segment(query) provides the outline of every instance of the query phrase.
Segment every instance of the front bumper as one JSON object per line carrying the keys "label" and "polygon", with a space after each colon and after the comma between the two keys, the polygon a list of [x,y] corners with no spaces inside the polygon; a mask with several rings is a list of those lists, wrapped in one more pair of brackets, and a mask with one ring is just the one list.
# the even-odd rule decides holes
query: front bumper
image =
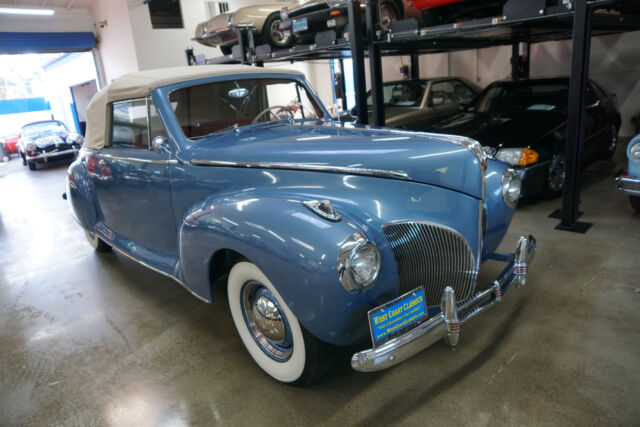
{"label": "front bumper", "polygon": [[191,40],[210,46],[224,46],[236,44],[238,41],[238,37],[236,29],[232,27],[225,27],[223,28],[217,29],[204,35],[200,37],[195,37]]}
{"label": "front bumper", "polygon": [[616,174],[615,179],[618,186],[618,191],[634,196],[640,196],[640,177],[633,177],[628,175],[623,169]]}
{"label": "front bumper", "polygon": [[378,347],[358,352],[352,356],[351,365],[354,370],[364,372],[378,371],[392,367],[408,359],[443,338],[452,346],[457,345],[461,325],[500,302],[512,284],[520,287],[525,286],[529,263],[533,260],[536,248],[536,240],[531,236],[520,236],[514,254],[490,254],[488,258],[509,263],[488,289],[477,293],[473,296],[463,301],[455,301],[455,291],[449,287],[444,290],[441,307],[442,312],[404,334],[393,339]]}
{"label": "front bumper", "polygon": [[56,158],[64,156],[76,156],[80,149],[75,147],[70,149],[60,151],[48,152],[43,152],[36,155],[25,155],[25,159],[28,161],[41,161],[46,162],[50,159]]}

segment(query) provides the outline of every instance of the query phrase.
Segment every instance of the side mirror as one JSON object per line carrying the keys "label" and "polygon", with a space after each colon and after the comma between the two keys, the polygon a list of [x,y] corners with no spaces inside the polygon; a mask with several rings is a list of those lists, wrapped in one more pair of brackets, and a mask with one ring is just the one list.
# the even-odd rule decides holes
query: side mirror
{"label": "side mirror", "polygon": [[152,141],[152,149],[157,152],[161,153],[167,151],[166,145],[167,141],[166,137],[160,135],[155,137],[154,137]]}
{"label": "side mirror", "polygon": [[429,106],[433,107],[436,106],[440,105],[444,103],[444,98],[442,97],[432,97],[429,102]]}

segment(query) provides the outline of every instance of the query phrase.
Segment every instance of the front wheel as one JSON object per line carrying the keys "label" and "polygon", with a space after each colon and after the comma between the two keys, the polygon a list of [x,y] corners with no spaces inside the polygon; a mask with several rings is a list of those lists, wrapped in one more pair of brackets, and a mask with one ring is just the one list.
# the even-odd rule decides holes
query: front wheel
{"label": "front wheel", "polygon": [[29,170],[33,170],[32,171],[37,169],[36,163],[31,161],[28,161],[27,163]]}
{"label": "front wheel", "polygon": [[640,212],[640,197],[638,196],[630,196],[630,202],[633,208],[638,212]]}
{"label": "front wheel", "polygon": [[256,363],[267,373],[279,381],[296,385],[309,383],[317,379],[325,373],[329,366],[331,346],[314,337],[300,325],[297,319],[269,280],[255,264],[245,261],[236,264],[229,274],[227,287],[230,310],[237,330],[246,348]]}
{"label": "front wheel", "polygon": [[397,22],[400,18],[400,12],[397,4],[393,1],[386,0],[381,2],[380,7],[380,23],[383,28],[386,29],[390,28],[392,22]]}
{"label": "front wheel", "polygon": [[608,136],[604,154],[604,158],[612,158],[615,153],[618,141],[618,130],[615,125],[611,125]]}
{"label": "front wheel", "polygon": [[555,154],[552,159],[544,187],[543,194],[545,198],[550,199],[557,198],[562,194],[564,186],[566,169],[566,164],[564,155],[559,154]]}
{"label": "front wheel", "polygon": [[95,233],[85,230],[85,234],[87,239],[89,243],[96,251],[101,252],[108,252],[112,250],[111,246],[106,243],[95,234]]}

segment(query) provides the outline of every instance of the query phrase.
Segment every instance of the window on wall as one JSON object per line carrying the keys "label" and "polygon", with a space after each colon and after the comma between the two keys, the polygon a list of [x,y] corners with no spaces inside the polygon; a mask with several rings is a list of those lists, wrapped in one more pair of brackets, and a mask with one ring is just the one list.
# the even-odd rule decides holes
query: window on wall
{"label": "window on wall", "polygon": [[184,28],[181,11],[180,2],[179,0],[149,0],[148,5],[153,29]]}
{"label": "window on wall", "polygon": [[224,13],[229,11],[229,6],[228,2],[218,2],[219,13]]}

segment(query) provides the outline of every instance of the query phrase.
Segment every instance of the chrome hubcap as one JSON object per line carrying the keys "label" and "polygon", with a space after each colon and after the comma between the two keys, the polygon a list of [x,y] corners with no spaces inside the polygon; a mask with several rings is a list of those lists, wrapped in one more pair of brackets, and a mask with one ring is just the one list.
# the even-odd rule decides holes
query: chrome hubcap
{"label": "chrome hubcap", "polygon": [[259,296],[253,305],[252,313],[256,326],[264,335],[267,339],[275,343],[280,343],[284,342],[285,336],[285,326],[279,311],[273,301],[264,296]]}
{"label": "chrome hubcap", "polygon": [[279,29],[280,23],[281,25],[281,19],[280,21],[279,19],[274,21],[271,25],[271,29],[270,29],[273,40],[279,44],[282,45],[286,44],[289,40],[290,36],[285,35],[285,33]]}
{"label": "chrome hubcap", "polygon": [[291,356],[293,349],[291,334],[286,318],[273,294],[264,286],[257,282],[249,282],[243,286],[242,296],[242,307],[246,323],[255,340],[260,347],[268,356],[277,361],[286,361]]}

